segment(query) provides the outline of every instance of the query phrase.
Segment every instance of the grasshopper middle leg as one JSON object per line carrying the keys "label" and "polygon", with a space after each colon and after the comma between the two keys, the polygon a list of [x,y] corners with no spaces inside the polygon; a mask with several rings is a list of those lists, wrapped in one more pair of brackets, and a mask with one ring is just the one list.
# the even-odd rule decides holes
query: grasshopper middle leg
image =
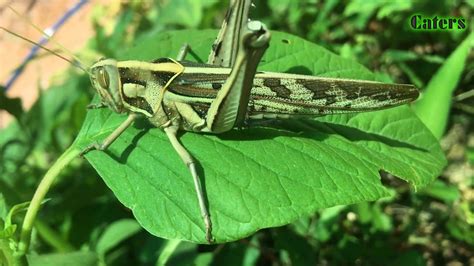
{"label": "grasshopper middle leg", "polygon": [[176,58],[177,61],[183,61],[187,54],[190,49],[190,48],[189,44],[185,43],[184,43],[180,49]]}

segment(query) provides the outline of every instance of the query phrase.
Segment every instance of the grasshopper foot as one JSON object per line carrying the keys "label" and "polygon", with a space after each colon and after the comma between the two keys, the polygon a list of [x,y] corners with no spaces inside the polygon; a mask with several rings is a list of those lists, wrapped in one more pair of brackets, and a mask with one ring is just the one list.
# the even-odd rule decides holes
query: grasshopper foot
{"label": "grasshopper foot", "polygon": [[210,244],[214,242],[214,239],[212,235],[212,223],[209,215],[207,215],[203,217],[205,225],[206,233],[206,239],[208,242]]}
{"label": "grasshopper foot", "polygon": [[101,144],[97,142],[95,142],[89,145],[80,152],[79,156],[83,158],[85,154],[92,150],[103,150]]}
{"label": "grasshopper foot", "polygon": [[204,197],[201,185],[196,169],[196,165],[194,161],[192,161],[187,163],[188,168],[193,178],[200,208],[201,214],[202,217],[204,222],[206,235],[206,240],[210,243],[214,242],[214,239],[212,235],[212,223],[210,217],[210,215],[204,200]]}
{"label": "grasshopper foot", "polygon": [[86,108],[86,109],[90,110],[88,109],[95,109],[106,108],[107,106],[105,104],[101,102],[102,103],[91,104],[87,105]]}
{"label": "grasshopper foot", "polygon": [[137,115],[133,113],[131,113],[123,123],[117,128],[105,139],[100,143],[96,142],[93,143],[89,145],[84,149],[82,151],[80,154],[81,158],[82,157],[87,153],[92,150],[96,150],[103,151],[107,149],[130,125],[136,119]]}

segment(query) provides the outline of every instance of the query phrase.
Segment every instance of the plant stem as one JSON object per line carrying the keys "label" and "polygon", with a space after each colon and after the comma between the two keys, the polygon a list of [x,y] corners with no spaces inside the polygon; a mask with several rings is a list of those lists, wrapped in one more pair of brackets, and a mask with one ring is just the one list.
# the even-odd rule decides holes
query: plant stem
{"label": "plant stem", "polygon": [[27,253],[29,246],[31,238],[31,232],[38,212],[44,199],[46,194],[49,190],[56,178],[60,173],[73,159],[79,155],[80,151],[77,147],[73,144],[63,153],[47,172],[41,181],[36,190],[34,194],[30,204],[27,210],[23,223],[21,231],[20,239],[18,247],[18,251],[19,255],[23,255]]}

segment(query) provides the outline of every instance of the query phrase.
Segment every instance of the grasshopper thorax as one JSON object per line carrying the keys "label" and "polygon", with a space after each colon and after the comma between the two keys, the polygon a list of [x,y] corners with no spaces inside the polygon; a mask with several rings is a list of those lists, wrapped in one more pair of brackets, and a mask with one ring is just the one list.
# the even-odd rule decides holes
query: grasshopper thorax
{"label": "grasshopper thorax", "polygon": [[126,111],[123,105],[122,97],[120,93],[121,89],[121,84],[119,72],[117,65],[117,61],[112,59],[101,59],[91,67],[90,71],[91,73],[90,77],[92,85],[99,95],[102,103],[111,108],[114,112],[121,113]]}

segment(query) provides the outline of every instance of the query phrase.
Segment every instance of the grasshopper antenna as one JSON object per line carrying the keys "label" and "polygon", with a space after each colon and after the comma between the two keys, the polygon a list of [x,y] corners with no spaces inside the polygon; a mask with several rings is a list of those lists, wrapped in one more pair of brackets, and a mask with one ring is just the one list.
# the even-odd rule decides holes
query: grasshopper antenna
{"label": "grasshopper antenna", "polygon": [[80,62],[81,61],[73,61],[50,49],[29,39],[11,31],[1,26],[0,25],[0,29],[1,29],[12,35],[25,41],[41,48],[47,51],[64,60],[68,62],[72,65],[80,69],[89,74],[92,74],[85,68],[84,68]]}
{"label": "grasshopper antenna", "polygon": [[[7,7],[14,13],[32,27],[44,36],[46,37],[46,39],[52,42],[56,45],[61,49],[61,51],[66,53],[70,56],[76,61],[79,63],[73,64],[77,67],[78,67],[87,73],[89,73],[85,68],[83,62],[69,50],[58,42],[53,38],[51,33],[48,33],[44,31],[37,26],[27,17],[22,15],[12,7],[8,5]],[[27,40],[25,38],[16,34],[14,34],[10,31],[2,27],[5,30],[14,35],[23,39],[31,43],[33,41]],[[34,44],[43,49],[47,50],[48,51],[52,51],[49,49],[45,49],[45,47],[38,43],[34,42]],[[66,61],[71,62],[71,59]],[[53,54],[58,55],[57,53],[53,53]],[[81,3],[83,2],[82,0]]]}

